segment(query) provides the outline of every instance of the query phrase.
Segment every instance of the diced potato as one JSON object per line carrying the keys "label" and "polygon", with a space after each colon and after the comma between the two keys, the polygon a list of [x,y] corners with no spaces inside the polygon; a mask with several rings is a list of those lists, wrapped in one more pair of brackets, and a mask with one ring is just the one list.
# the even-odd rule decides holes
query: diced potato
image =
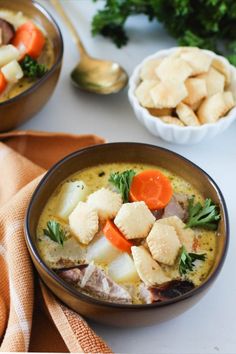
{"label": "diced potato", "polygon": [[13,60],[15,60],[19,59],[19,54],[20,56],[18,49],[12,45],[4,45],[0,47],[0,67],[1,67],[7,64]]}
{"label": "diced potato", "polygon": [[82,181],[74,181],[72,182],[68,182],[64,184],[63,185],[58,196],[57,203],[57,209],[55,212],[57,216],[63,219],[67,219],[69,215],[71,213],[78,203],[85,200],[88,193],[88,189],[84,182]]}
{"label": "diced potato", "polygon": [[101,236],[98,240],[91,244],[88,248],[87,254],[86,258],[88,262],[93,261],[96,263],[104,264],[108,264],[111,262],[121,254],[121,252],[110,243],[105,236]]}
{"label": "diced potato", "polygon": [[3,66],[1,70],[6,80],[11,83],[15,83],[20,79],[24,76],[22,75],[24,75],[22,70],[21,67],[16,60],[13,60],[7,64]]}
{"label": "diced potato", "polygon": [[127,253],[123,253],[110,264],[108,269],[108,273],[111,278],[115,281],[124,283],[129,282],[135,282],[139,280],[139,277],[136,270],[134,263],[132,259]]}

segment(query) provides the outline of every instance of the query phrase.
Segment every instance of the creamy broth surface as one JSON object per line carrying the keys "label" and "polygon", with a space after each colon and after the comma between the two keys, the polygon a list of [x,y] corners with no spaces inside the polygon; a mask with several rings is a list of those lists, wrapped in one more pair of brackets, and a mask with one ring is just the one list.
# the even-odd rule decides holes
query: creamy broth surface
{"label": "creamy broth surface", "polygon": [[[58,263],[62,258],[66,258],[72,262],[78,261],[79,263],[84,261],[87,247],[79,243],[74,237],[69,234],[69,225],[64,221],[56,217],[54,213],[57,207],[57,197],[63,184],[69,181],[82,181],[89,187],[89,194],[103,187],[109,186],[108,178],[112,172],[120,172],[131,169],[138,173],[145,170],[155,169],[159,170],[170,179],[173,189],[175,193],[182,193],[190,196],[195,195],[195,200],[203,203],[204,198],[196,189],[183,179],[162,168],[151,165],[128,163],[113,163],[100,165],[82,170],[69,177],[57,187],[49,199],[40,217],[37,229],[37,245],[41,256],[47,265],[52,268],[61,268]],[[206,258],[205,262],[197,261],[196,266],[193,271],[187,274],[187,278],[193,282],[197,286],[201,284],[208,274],[212,266],[216,250],[216,232],[202,229],[195,229],[195,233],[198,246],[198,253],[206,253]],[[55,242],[51,241],[48,237],[44,235],[43,229],[45,229],[48,221],[53,219],[58,220],[68,233],[68,238],[63,247]],[[179,276],[177,263],[173,266],[161,265],[167,274],[174,278]],[[141,303],[138,294],[137,288],[138,284],[121,284],[127,288],[133,287],[133,303]],[[99,267],[106,271],[106,266],[100,264]],[[65,266],[71,266],[70,261],[64,263]],[[95,237],[95,241],[100,236],[101,232]]]}

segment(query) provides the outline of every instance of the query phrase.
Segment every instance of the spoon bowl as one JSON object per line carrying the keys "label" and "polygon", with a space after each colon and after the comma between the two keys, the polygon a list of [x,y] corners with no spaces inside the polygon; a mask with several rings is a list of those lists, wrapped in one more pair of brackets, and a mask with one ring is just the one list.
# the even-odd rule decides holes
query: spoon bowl
{"label": "spoon bowl", "polygon": [[72,70],[71,76],[72,82],[78,87],[83,90],[89,91],[94,93],[103,94],[108,94],[115,93],[119,91],[127,85],[128,80],[128,76],[122,67],[118,63],[110,61],[94,59],[94,58],[87,57],[86,59],[80,61],[76,67]]}

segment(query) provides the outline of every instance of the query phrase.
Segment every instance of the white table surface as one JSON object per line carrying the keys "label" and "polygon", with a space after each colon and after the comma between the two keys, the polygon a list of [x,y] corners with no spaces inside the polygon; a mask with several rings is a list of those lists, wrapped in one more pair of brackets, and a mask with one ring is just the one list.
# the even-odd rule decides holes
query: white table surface
{"label": "white table surface", "polygon": [[[231,240],[227,258],[222,271],[211,289],[197,305],[177,318],[161,324],[148,327],[119,329],[90,323],[96,332],[105,339],[114,352],[136,354],[142,353],[171,354],[179,353],[184,354],[236,353],[236,284],[235,280],[236,258],[236,231],[235,204],[236,194],[235,190],[236,172],[236,124],[213,140],[192,146],[180,146],[167,143],[151,135],[136,119],[127,99],[127,90],[113,96],[99,96],[81,92],[72,87],[69,78],[69,73],[79,58],[78,53],[65,26],[50,5],[49,0],[39,0],[43,5],[48,8],[58,22],[63,34],[65,48],[63,66],[58,85],[53,96],[43,110],[30,121],[23,125],[21,129],[29,129],[78,133],[94,133],[103,137],[110,141],[133,141],[150,143],[165,147],[183,155],[197,164],[213,177],[220,187],[225,197],[229,212],[231,231]],[[88,51],[94,56],[100,58],[109,58],[117,61],[123,65],[130,74],[135,66],[146,56],[160,49],[171,47],[176,44],[157,23],[150,23],[143,15],[130,19],[127,24],[130,40],[129,44],[121,49],[117,49],[109,40],[99,36],[92,38],[90,32],[90,23],[96,7],[102,7],[103,2],[99,0],[97,6],[90,0],[62,0],[70,16],[76,23]]]}

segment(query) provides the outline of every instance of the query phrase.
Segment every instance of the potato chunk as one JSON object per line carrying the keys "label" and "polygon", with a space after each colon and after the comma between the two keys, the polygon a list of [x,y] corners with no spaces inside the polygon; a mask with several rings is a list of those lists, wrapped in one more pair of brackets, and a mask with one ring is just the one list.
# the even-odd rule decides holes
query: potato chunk
{"label": "potato chunk", "polygon": [[7,64],[3,66],[1,70],[6,80],[11,83],[15,83],[23,77],[23,75],[24,75],[20,65],[19,64],[16,60],[13,60]]}
{"label": "potato chunk", "polygon": [[89,262],[93,261],[99,264],[108,264],[114,260],[116,258],[121,255],[121,252],[110,243],[104,235],[103,235],[97,240],[92,242],[89,246],[87,252],[86,260]]}
{"label": "potato chunk", "polygon": [[84,201],[88,192],[88,188],[87,187],[83,181],[74,181],[72,182],[68,182],[64,183],[61,189],[57,198],[57,208],[55,212],[56,216],[66,220],[67,219],[69,215],[80,201]]}
{"label": "potato chunk", "polygon": [[17,48],[12,45],[8,44],[10,45],[4,45],[0,47],[0,67],[1,67],[7,64],[13,60],[18,60],[20,55],[20,54]]}
{"label": "potato chunk", "polygon": [[108,269],[108,273],[109,275],[114,281],[126,283],[127,282],[137,282],[139,279],[134,263],[131,257],[126,253],[123,253],[118,257],[109,265]]}

